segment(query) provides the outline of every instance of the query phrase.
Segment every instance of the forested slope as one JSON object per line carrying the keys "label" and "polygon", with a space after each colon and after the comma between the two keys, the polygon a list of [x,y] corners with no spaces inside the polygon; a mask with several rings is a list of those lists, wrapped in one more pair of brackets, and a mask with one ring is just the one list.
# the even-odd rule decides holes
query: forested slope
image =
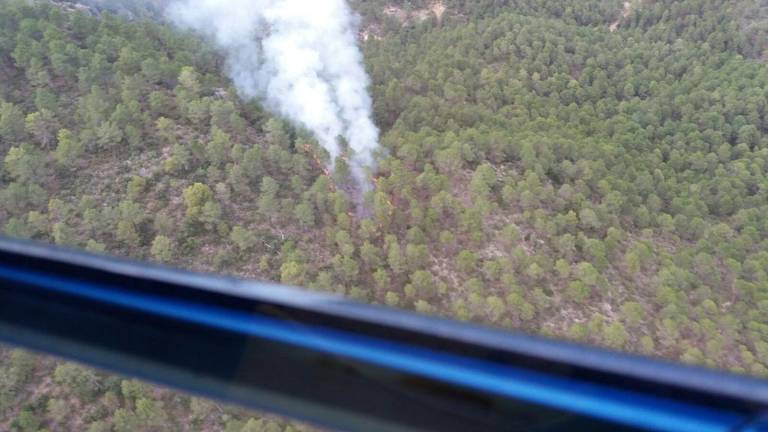
{"label": "forested slope", "polygon": [[[378,123],[389,129],[384,140],[392,155],[381,166],[391,177],[379,183],[378,194],[388,193],[396,208],[393,222],[403,229],[415,226],[430,234],[438,225],[450,242],[431,248],[431,276],[462,289],[448,289],[437,308],[461,317],[505,322],[534,331],[544,331],[613,346],[763,373],[765,354],[765,281],[760,281],[765,267],[765,194],[767,69],[764,64],[745,59],[740,52],[746,45],[743,34],[725,23],[700,41],[686,28],[671,45],[653,35],[656,29],[615,32],[566,24],[561,21],[510,14],[442,31],[425,31],[404,41],[389,39],[369,44],[368,59],[374,78]],[[432,191],[409,187],[434,170],[438,173]],[[441,242],[439,232],[427,242]]]}
{"label": "forested slope", "polygon": [[[222,74],[222,60],[201,41],[158,23],[74,12],[43,2],[8,1],[0,4],[0,222],[5,234],[207,271],[219,271],[341,293],[353,298],[758,375],[768,375],[768,178],[768,69],[765,64],[765,26],[750,10],[762,10],[759,3],[717,1],[636,1],[625,18],[621,2],[580,1],[563,8],[558,2],[444,1],[441,16],[410,12],[433,8],[434,2],[394,3],[358,0],[352,4],[365,16],[361,28],[373,32],[363,45],[383,146],[367,219],[359,219],[343,189],[349,174],[342,160],[330,176],[325,170],[327,156],[309,135],[266,113],[256,102],[241,101]],[[0,430],[254,430],[293,427],[265,419],[246,421],[243,413],[17,351],[5,351],[0,376]]]}

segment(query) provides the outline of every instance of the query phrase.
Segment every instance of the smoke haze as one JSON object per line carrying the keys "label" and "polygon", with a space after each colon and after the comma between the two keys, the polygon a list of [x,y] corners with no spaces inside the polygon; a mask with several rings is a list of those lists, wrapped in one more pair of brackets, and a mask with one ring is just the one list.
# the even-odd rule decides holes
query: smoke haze
{"label": "smoke haze", "polygon": [[378,147],[378,131],[371,119],[371,100],[367,90],[369,79],[363,67],[362,54],[357,46],[354,15],[344,0],[179,0],[168,6],[167,15],[178,26],[194,30],[211,39],[226,56],[229,75],[243,96],[260,98],[267,107],[311,131],[331,156],[331,164],[339,154],[338,137],[344,137],[353,153],[349,162],[354,177],[364,190],[371,187],[364,169],[373,163],[372,152]]}

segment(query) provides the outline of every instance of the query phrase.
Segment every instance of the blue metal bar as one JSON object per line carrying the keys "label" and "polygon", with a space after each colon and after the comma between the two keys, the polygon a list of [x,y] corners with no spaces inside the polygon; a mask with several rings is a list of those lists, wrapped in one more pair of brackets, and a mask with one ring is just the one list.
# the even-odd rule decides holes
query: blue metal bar
{"label": "blue metal bar", "polygon": [[734,431],[747,426],[761,431],[758,419],[768,406],[768,385],[763,381],[508,333],[349,302],[342,299],[229,279],[198,275],[0,239],[0,338],[198,393],[272,411],[337,428],[360,430],[571,430]]}

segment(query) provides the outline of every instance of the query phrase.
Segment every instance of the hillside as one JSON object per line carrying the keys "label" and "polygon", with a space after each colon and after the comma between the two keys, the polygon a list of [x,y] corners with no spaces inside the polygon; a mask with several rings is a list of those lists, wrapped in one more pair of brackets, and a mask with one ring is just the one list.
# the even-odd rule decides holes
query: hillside
{"label": "hillside", "polygon": [[[768,76],[765,23],[755,11],[766,11],[759,2],[707,0],[621,2],[582,0],[567,8],[541,1],[350,2],[364,16],[361,35],[383,147],[372,193],[366,198],[371,218],[359,218],[345,190],[350,172],[341,159],[332,175],[325,168],[328,156],[309,134],[266,112],[257,102],[241,100],[222,72],[222,59],[200,39],[153,21],[88,13],[47,3],[18,1],[0,3],[0,224],[5,234],[187,268],[276,281],[344,294],[356,299],[761,376],[768,376],[768,222]],[[224,430],[229,431],[280,430],[298,427],[243,412],[7,348],[0,353],[0,430]]]}

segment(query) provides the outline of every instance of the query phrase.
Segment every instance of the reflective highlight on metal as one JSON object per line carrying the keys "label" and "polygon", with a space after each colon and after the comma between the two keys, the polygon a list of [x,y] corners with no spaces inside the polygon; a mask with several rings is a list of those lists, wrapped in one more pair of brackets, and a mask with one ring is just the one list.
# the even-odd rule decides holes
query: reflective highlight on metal
{"label": "reflective highlight on metal", "polygon": [[585,430],[714,431],[767,431],[762,413],[768,412],[768,384],[759,380],[657,361],[350,302],[341,298],[234,279],[195,274],[11,240],[0,240],[0,339],[207,396],[310,421],[325,426],[348,430],[515,430],[536,431]]}

